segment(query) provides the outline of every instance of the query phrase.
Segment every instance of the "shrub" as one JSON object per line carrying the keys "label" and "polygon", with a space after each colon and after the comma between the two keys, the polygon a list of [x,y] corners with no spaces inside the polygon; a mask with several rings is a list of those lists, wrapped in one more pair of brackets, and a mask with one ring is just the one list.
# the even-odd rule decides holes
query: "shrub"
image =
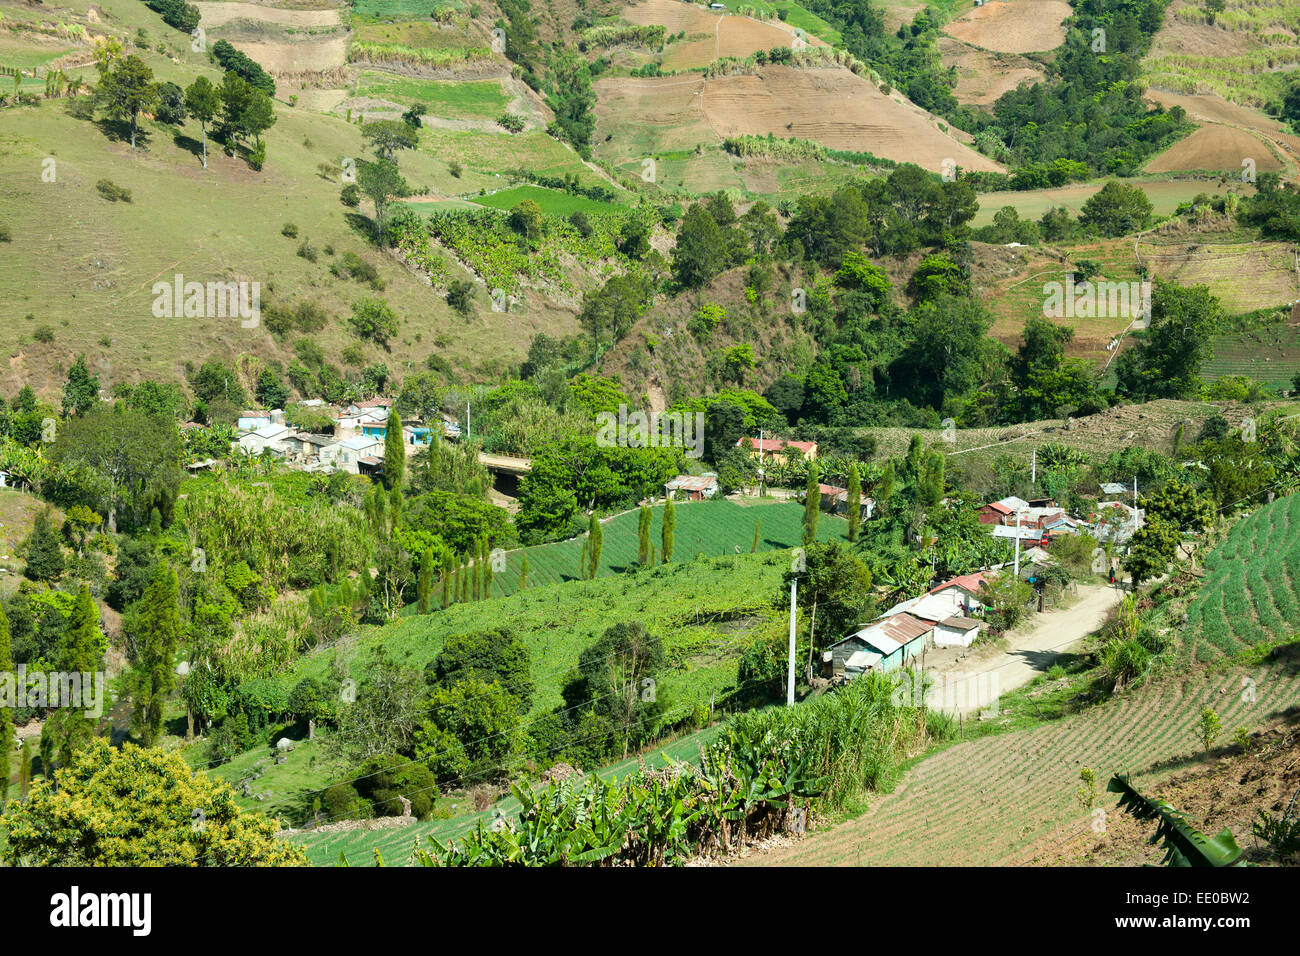
{"label": "shrub", "polygon": [[360,200],[360,191],[358,186],[354,183],[350,183],[343,187],[340,194],[340,200],[343,205],[352,208],[359,206]]}
{"label": "shrub", "polygon": [[282,228],[281,232],[283,236],[291,238],[297,238],[299,230],[295,223],[286,223]]}
{"label": "shrub", "polygon": [[122,187],[118,186],[110,180],[106,179],[101,179],[96,183],[96,188],[100,195],[111,202],[123,201],[123,202],[131,203],[131,191]]}
{"label": "shrub", "polygon": [[522,131],[525,126],[525,120],[521,117],[514,114],[506,113],[497,120],[498,124],[512,134],[516,134]]}
{"label": "shrub", "polygon": [[33,334],[36,341],[47,344],[52,343],[55,338],[54,330],[48,325],[42,325],[37,327]]}
{"label": "shrub", "polygon": [[308,239],[304,238],[297,250],[297,255],[311,262],[315,263],[318,257],[315,247],[311,245]]}
{"label": "shrub", "polygon": [[455,280],[450,283],[447,293],[446,299],[449,305],[462,315],[469,316],[472,311],[472,305],[473,283],[465,280]]}

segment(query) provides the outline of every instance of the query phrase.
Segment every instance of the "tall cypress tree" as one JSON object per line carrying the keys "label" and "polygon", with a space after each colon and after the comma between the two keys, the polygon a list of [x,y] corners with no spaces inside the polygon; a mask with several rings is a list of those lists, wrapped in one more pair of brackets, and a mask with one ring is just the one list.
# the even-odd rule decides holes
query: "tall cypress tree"
{"label": "tall cypress tree", "polygon": [[21,753],[19,775],[19,789],[20,797],[25,799],[29,791],[33,769],[33,754],[32,739],[29,737],[24,740]]}
{"label": "tall cypress tree", "polygon": [[169,563],[160,560],[138,604],[136,617],[138,657],[129,680],[130,694],[133,702],[132,729],[146,747],[155,745],[161,733],[165,701],[175,688],[174,659],[180,644],[183,629],[180,616],[177,575]]}
{"label": "tall cypress tree", "polygon": [[820,494],[817,468],[815,464],[810,464],[808,474],[805,499],[805,510],[803,518],[802,545],[806,548],[815,541],[820,510]]}
{"label": "tall cypress tree", "polygon": [[647,505],[641,505],[638,516],[638,565],[646,568],[651,562],[651,553],[652,547],[651,543],[652,509]]}
{"label": "tall cypress tree", "polygon": [[[58,652],[58,670],[68,673],[90,674],[92,682],[95,674],[101,670],[105,642],[99,624],[99,613],[86,585],[83,584],[71,612],[66,630]],[[95,724],[93,719],[86,716],[83,709],[65,706],[56,710],[47,722],[42,734],[42,755],[44,772],[48,778],[53,770],[46,761],[45,738],[49,733],[51,750],[57,746],[57,760],[62,765],[68,765],[75,751],[86,744],[94,736]]]}
{"label": "tall cypress tree", "polygon": [[404,487],[406,473],[406,455],[403,428],[400,416],[394,408],[389,413],[385,427],[383,483],[389,489]]}
{"label": "tall cypress tree", "polygon": [[857,463],[851,463],[848,476],[847,493],[848,540],[855,543],[858,537],[860,520],[861,483]]}
{"label": "tall cypress tree", "polygon": [[589,577],[594,580],[598,574],[603,543],[603,529],[597,514],[593,512],[589,524],[589,538],[590,544],[588,556],[589,564]]}
{"label": "tall cypress tree", "polygon": [[662,517],[662,534],[661,541],[662,561],[665,565],[671,561],[673,552],[675,527],[676,523],[675,506],[673,499],[670,495],[666,501]]}
{"label": "tall cypress tree", "polygon": [[484,599],[491,599],[491,591],[494,575],[489,539],[483,538],[482,550],[484,555],[484,591],[483,595]]}
{"label": "tall cypress tree", "polygon": [[442,608],[447,609],[454,597],[454,565],[453,558],[450,552],[446,552],[443,557],[442,570],[442,593],[441,598]]}
{"label": "tall cypress tree", "polygon": [[522,556],[519,575],[518,588],[521,591],[527,587],[527,582],[529,567],[527,552],[525,551]]}
{"label": "tall cypress tree", "polygon": [[[14,734],[14,728],[11,709],[7,706],[0,706],[0,808],[7,801],[9,786],[10,756]],[[0,674],[12,675],[14,670],[9,624],[2,607],[0,607]]]}
{"label": "tall cypress tree", "polygon": [[426,547],[421,559],[419,575],[417,581],[417,597],[419,613],[426,614],[429,610],[429,599],[432,577],[434,558],[432,550]]}
{"label": "tall cypress tree", "polygon": [[762,519],[759,517],[756,522],[751,545],[751,553],[757,553],[760,537]]}

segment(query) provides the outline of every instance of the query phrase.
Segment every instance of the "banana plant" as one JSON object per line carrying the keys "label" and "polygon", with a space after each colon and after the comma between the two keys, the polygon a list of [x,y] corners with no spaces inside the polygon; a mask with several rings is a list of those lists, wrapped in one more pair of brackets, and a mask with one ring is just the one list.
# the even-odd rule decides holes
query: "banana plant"
{"label": "banana plant", "polygon": [[1106,790],[1120,795],[1119,807],[1141,822],[1156,821],[1156,829],[1148,842],[1153,845],[1161,843],[1166,853],[1161,862],[1166,865],[1181,867],[1220,867],[1240,865],[1244,851],[1238,846],[1230,829],[1225,828],[1213,839],[1207,837],[1191,825],[1184,814],[1163,801],[1145,796],[1133,787],[1126,775],[1114,775]]}

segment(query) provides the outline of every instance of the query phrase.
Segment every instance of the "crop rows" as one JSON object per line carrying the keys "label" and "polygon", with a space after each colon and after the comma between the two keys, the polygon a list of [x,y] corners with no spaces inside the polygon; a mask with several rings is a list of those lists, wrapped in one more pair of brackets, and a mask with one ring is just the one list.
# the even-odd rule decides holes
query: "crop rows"
{"label": "crop rows", "polygon": [[1200,661],[1209,661],[1258,643],[1290,638],[1300,629],[1300,601],[1297,596],[1297,575],[1300,571],[1300,541],[1294,533],[1300,525],[1300,496],[1288,496],[1238,522],[1216,549],[1207,556],[1205,566],[1208,576],[1188,609],[1187,653]]}
{"label": "crop rows", "polygon": [[[804,865],[995,865],[1014,862],[1088,826],[1090,817],[1076,798],[1080,768],[1093,768],[1102,784],[1115,772],[1131,772],[1139,780],[1162,772],[1178,761],[1202,759],[1195,729],[1202,707],[1211,706],[1220,714],[1226,735],[1239,725],[1252,729],[1300,699],[1300,675],[1274,668],[1209,677],[1191,677],[1182,682],[1147,687],[1069,718],[1027,730],[957,744],[918,764],[897,790],[880,798],[867,814],[772,855],[755,858],[753,862]],[[1109,812],[1114,803],[1103,794],[1097,803]]]}

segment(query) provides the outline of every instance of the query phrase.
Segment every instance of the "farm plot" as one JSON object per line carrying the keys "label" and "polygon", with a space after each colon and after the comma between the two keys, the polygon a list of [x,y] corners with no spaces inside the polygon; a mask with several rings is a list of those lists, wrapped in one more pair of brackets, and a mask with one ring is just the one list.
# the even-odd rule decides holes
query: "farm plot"
{"label": "farm plot", "polygon": [[1065,38],[1064,20],[1072,14],[1071,6],[1061,0],[991,0],[949,22],[944,29],[951,37],[985,49],[1005,53],[1025,53],[1050,51],[1061,45]]}
{"label": "farm plot", "polygon": [[[697,555],[713,556],[750,552],[756,526],[760,534],[758,551],[795,547],[801,542],[803,506],[787,502],[747,505],[724,501],[685,502],[676,507],[675,560],[689,560]],[[530,586],[576,580],[582,548],[582,538],[512,551],[507,554],[507,570],[496,574],[494,580],[501,594],[510,595],[518,589],[519,570],[523,555],[527,553],[529,565],[528,580]],[[636,565],[638,514],[632,510],[603,523],[602,573],[620,573]],[[846,540],[847,522],[838,516],[822,515],[817,526],[819,539]],[[663,505],[653,507],[652,541],[658,548]]]}
{"label": "farm plot", "polygon": [[194,4],[201,14],[201,25],[206,29],[222,26],[240,19],[297,27],[333,26],[341,23],[339,11],[335,9],[317,9],[307,10],[276,7],[258,3],[234,2],[230,0],[200,0]]}
{"label": "farm plot", "polygon": [[[1005,865],[1022,859],[1028,851],[1042,852],[1044,837],[1070,840],[1089,825],[1091,815],[1076,798],[1080,768],[1091,767],[1103,781],[1113,772],[1130,772],[1138,784],[1170,762],[1203,760],[1195,729],[1202,707],[1211,706],[1220,714],[1224,727],[1263,725],[1300,700],[1300,671],[1279,666],[1214,675],[1198,674],[1138,690],[1063,719],[1022,730],[953,745],[919,762],[893,792],[879,797],[864,816],[814,834],[801,842],[747,858],[746,863],[774,865]],[[1243,677],[1253,681],[1251,695],[1241,694]],[[1114,799],[1103,796],[1098,804],[1109,809]]]}
{"label": "farm plot", "polygon": [[866,152],[895,161],[912,163],[932,171],[942,171],[946,160],[968,170],[1000,171],[1002,167],[949,136],[928,114],[880,92],[873,84],[844,69],[796,69],[772,65],[759,74],[720,77],[708,81],[701,96],[702,109],[710,127],[718,137],[772,134],[811,140],[836,149]]}
{"label": "farm plot", "polygon": [[1228,312],[1244,312],[1288,304],[1300,297],[1300,275],[1296,274],[1294,254],[1290,243],[1277,242],[1229,243],[1199,243],[1182,241],[1171,243],[1150,243],[1143,241],[1139,247],[1141,257],[1156,276],[1186,285],[1206,284],[1221,301]]}
{"label": "farm plot", "polygon": [[1208,661],[1233,654],[1255,644],[1292,638],[1300,631],[1300,604],[1296,582],[1300,572],[1300,496],[1292,495],[1273,502],[1235,524],[1227,536],[1204,560],[1209,578],[1201,587],[1189,607],[1184,649],[1187,656],[1198,661]]}
{"label": "farm plot", "polygon": [[964,105],[991,105],[1006,92],[1016,89],[1020,84],[1040,82],[1044,76],[1043,69],[1033,62],[1018,55],[988,51],[948,36],[941,36],[937,44],[943,65],[957,69],[957,84],[952,93]]}
{"label": "farm plot", "polygon": [[364,71],[358,81],[358,95],[366,97],[378,97],[396,101],[407,105],[418,103],[424,104],[430,116],[443,118],[496,120],[506,111],[510,99],[499,79],[461,81],[420,79],[373,71]]}
{"label": "farm plot", "polygon": [[1196,170],[1229,171],[1235,176],[1241,174],[1244,160],[1252,160],[1257,172],[1280,172],[1285,168],[1266,143],[1257,136],[1245,130],[1219,124],[1202,127],[1150,160],[1145,167],[1146,172],[1155,173]]}
{"label": "farm plot", "polygon": [[1202,366],[1201,374],[1206,380],[1212,380],[1231,375],[1243,375],[1274,388],[1290,388],[1293,377],[1300,369],[1300,326],[1279,322],[1256,330],[1229,334],[1216,338],[1213,343],[1213,357]]}
{"label": "farm plot", "polygon": [[535,201],[545,215],[568,216],[575,212],[594,213],[608,213],[618,211],[621,207],[615,204],[597,201],[581,196],[532,185],[522,185],[483,196],[473,197],[473,202],[479,205],[508,211],[525,199]]}

